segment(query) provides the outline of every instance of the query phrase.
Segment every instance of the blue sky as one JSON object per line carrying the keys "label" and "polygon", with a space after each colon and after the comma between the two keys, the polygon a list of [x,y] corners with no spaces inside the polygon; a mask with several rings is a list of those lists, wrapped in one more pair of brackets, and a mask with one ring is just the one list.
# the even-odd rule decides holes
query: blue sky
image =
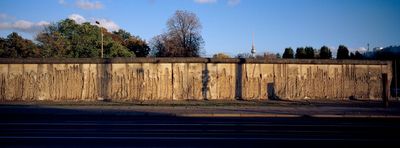
{"label": "blue sky", "polygon": [[255,45],[258,53],[269,52],[282,54],[285,47],[312,46],[316,48],[326,45],[335,51],[339,44],[344,44],[352,50],[364,50],[369,42],[372,47],[384,47],[392,45],[400,45],[400,0],[0,0],[0,36],[4,37],[13,31],[19,32],[26,38],[33,39],[36,33],[45,25],[67,18],[73,18],[78,20],[92,22],[99,19],[109,30],[122,28],[144,39],[148,40],[166,30],[166,21],[177,10],[188,10],[198,15],[203,26],[202,33],[205,43],[206,56],[221,52],[233,55],[250,52],[252,31],[255,33]]}

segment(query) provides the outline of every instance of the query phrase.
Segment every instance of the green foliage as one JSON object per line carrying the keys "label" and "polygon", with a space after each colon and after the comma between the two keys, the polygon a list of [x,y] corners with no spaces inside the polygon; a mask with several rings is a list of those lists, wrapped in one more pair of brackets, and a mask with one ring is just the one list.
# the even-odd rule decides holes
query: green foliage
{"label": "green foliage", "polygon": [[363,59],[365,57],[358,51],[356,51],[355,54],[355,59]]}
{"label": "green foliage", "polygon": [[359,51],[355,51],[355,53],[351,52],[350,55],[350,57],[348,58],[353,59],[363,59],[364,57]]}
{"label": "green foliage", "polygon": [[105,45],[104,48],[110,50],[105,50],[104,54],[106,58],[123,57],[134,57],[135,54],[129,51],[127,48],[120,44],[111,40],[108,40]]}
{"label": "green foliage", "polygon": [[136,36],[132,36],[129,32],[126,32],[125,30],[119,29],[121,30],[115,31],[111,34],[110,35],[113,39],[114,40],[120,43],[127,48],[130,52],[134,53],[137,57],[146,57],[148,56],[150,51],[150,47],[147,45],[146,41],[141,39],[141,38]]}
{"label": "green foliage", "polygon": [[228,55],[223,53],[216,53],[218,54],[214,54],[213,57],[214,58],[222,59],[227,58],[232,58]]}
{"label": "green foliage", "polygon": [[347,47],[343,45],[340,45],[337,51],[337,59],[349,59],[349,51]]}
{"label": "green foliage", "polygon": [[331,59],[332,57],[332,53],[330,49],[326,46],[322,46],[319,53],[319,58],[322,59]]}
{"label": "green foliage", "polygon": [[350,57],[348,58],[352,59],[355,59],[355,54],[352,52],[350,52]]}
{"label": "green foliage", "polygon": [[390,47],[386,47],[380,50],[374,51],[374,53],[373,53],[375,58],[381,60],[395,60],[399,61],[400,57],[400,46],[388,46]]}
{"label": "green foliage", "polygon": [[285,50],[283,54],[283,57],[281,58],[289,59],[293,59],[294,57],[294,53],[293,49],[289,47],[290,48],[285,48]]}
{"label": "green foliage", "polygon": [[147,57],[150,51],[150,48],[145,41],[139,38],[135,37],[130,37],[130,38],[124,41],[123,45],[125,46],[138,57]]}
{"label": "green foliage", "polygon": [[306,47],[305,46],[306,58],[307,59],[314,59],[315,57],[315,55],[313,47],[308,47],[310,46]]}
{"label": "green foliage", "polygon": [[120,29],[117,31],[113,31],[112,33],[120,37],[124,40],[131,38],[133,36],[128,32],[124,30]]}
{"label": "green foliage", "polygon": [[[112,34],[105,29],[89,23],[77,24],[74,20],[66,19],[60,21],[45,28],[45,30],[37,35],[36,39],[38,42],[41,49],[40,54],[43,57],[51,57],[74,58],[98,58],[101,54],[101,34],[104,33],[104,57],[130,57],[135,56],[135,52],[145,50],[148,55],[149,48],[146,43],[147,42],[132,37],[130,33],[123,30],[114,31]],[[146,52],[139,52],[145,57]]]}
{"label": "green foliage", "polygon": [[21,58],[34,57],[38,57],[39,55],[39,50],[36,45],[30,40],[25,39],[20,36],[16,32],[12,32],[4,39],[5,38],[0,38],[0,57],[7,58]]}
{"label": "green foliage", "polygon": [[298,59],[305,59],[306,57],[306,52],[304,48],[302,47],[298,47],[296,50],[295,58]]}

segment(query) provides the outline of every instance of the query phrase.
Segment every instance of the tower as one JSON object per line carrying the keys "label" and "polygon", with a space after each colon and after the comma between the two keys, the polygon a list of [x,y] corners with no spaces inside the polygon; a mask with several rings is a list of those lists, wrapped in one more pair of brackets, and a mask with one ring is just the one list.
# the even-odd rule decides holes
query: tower
{"label": "tower", "polygon": [[252,44],[251,53],[253,58],[255,58],[256,48],[255,50],[254,39],[254,33],[253,31],[252,38]]}

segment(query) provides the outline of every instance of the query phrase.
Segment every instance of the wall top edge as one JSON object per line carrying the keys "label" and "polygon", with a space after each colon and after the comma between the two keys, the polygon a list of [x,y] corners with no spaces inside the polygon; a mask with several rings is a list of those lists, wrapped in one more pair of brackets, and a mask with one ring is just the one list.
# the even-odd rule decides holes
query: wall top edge
{"label": "wall top edge", "polygon": [[388,65],[392,62],[388,61],[368,60],[348,60],[326,59],[260,59],[238,58],[217,59],[213,58],[108,58],[104,59],[96,58],[23,58],[0,58],[0,64],[100,64],[123,63],[226,63],[249,64],[253,63],[264,64],[344,64],[367,65]]}

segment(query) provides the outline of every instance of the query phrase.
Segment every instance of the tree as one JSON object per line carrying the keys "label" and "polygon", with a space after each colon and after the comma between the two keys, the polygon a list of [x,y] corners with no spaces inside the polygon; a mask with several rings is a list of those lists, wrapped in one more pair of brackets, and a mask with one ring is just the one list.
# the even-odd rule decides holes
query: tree
{"label": "tree", "polygon": [[364,58],[362,54],[358,51],[356,51],[354,57],[356,59],[363,59]]}
{"label": "tree", "polygon": [[332,54],[330,50],[327,46],[322,46],[319,53],[319,58],[324,59],[331,59],[332,58]]}
{"label": "tree", "polygon": [[348,59],[349,57],[349,51],[347,47],[343,45],[340,45],[337,51],[337,59]]}
{"label": "tree", "polygon": [[128,48],[131,52],[134,52],[137,57],[144,57],[148,56],[149,52],[150,52],[150,48],[145,41],[139,38],[135,37],[130,37],[130,38],[124,41],[123,45]]}
{"label": "tree", "polygon": [[313,48],[314,47],[307,46],[309,47],[305,47],[306,57],[306,59],[314,59],[315,57],[315,53],[313,52],[315,52]]}
{"label": "tree", "polygon": [[289,59],[293,59],[294,58],[294,54],[293,49],[289,47],[290,48],[285,48],[285,50],[282,58]]}
{"label": "tree", "polygon": [[39,55],[39,50],[36,45],[30,40],[22,38],[18,33],[14,32],[13,32],[8,35],[6,39],[2,38],[0,40],[0,57],[7,58],[21,58],[34,57],[38,57]]}
{"label": "tree", "polygon": [[107,43],[105,47],[103,48],[108,49],[110,50],[105,50],[104,54],[108,56],[105,57],[110,57],[108,58],[115,57],[134,57],[132,56],[136,55],[128,50],[127,49],[127,48],[120,44],[116,42],[111,42]]}
{"label": "tree", "polygon": [[2,38],[1,36],[0,38],[0,57],[3,57],[3,55],[6,49],[6,39]]}
{"label": "tree", "polygon": [[113,40],[118,42],[120,43],[127,48],[132,52],[138,57],[147,57],[150,51],[150,47],[147,45],[146,41],[137,36],[133,36],[128,32],[122,29],[117,30],[119,31],[113,31],[111,37],[112,35]]}
{"label": "tree", "polygon": [[276,53],[276,58],[279,59],[283,57],[278,53]]}
{"label": "tree", "polygon": [[299,47],[296,49],[296,53],[295,58],[298,59],[305,59],[306,57],[306,52],[304,48],[303,47]]}
{"label": "tree", "polygon": [[352,52],[350,52],[350,57],[348,58],[352,59],[356,59],[355,56],[356,55]]}
{"label": "tree", "polygon": [[111,32],[114,34],[120,37],[124,40],[131,38],[132,36],[130,33],[122,29],[120,29],[116,31]]}
{"label": "tree", "polygon": [[200,51],[204,43],[203,39],[200,33],[202,28],[200,21],[196,15],[191,12],[178,10],[167,22],[168,32],[162,34],[162,35],[154,37],[151,42],[153,46],[152,47],[155,55],[165,57],[197,57],[200,55]]}
{"label": "tree", "polygon": [[264,52],[263,60],[264,59],[277,59],[278,57],[277,58],[278,55],[274,53],[266,52]]}
{"label": "tree", "polygon": [[214,58],[222,59],[227,58],[232,58],[228,55],[223,53],[216,53],[218,54],[214,54],[213,57]]}
{"label": "tree", "polygon": [[47,32],[43,32],[37,35],[36,39],[39,43],[40,53],[41,57],[45,58],[50,57],[66,57],[67,51],[68,53],[71,49],[70,41],[64,37],[61,33],[55,30],[56,31]]}
{"label": "tree", "polygon": [[165,40],[166,42],[165,35],[161,34],[154,37],[150,40],[150,44],[149,44],[151,48],[150,54],[151,56],[160,57],[168,57],[172,55],[168,55],[169,53],[168,51],[167,53],[166,45]]}
{"label": "tree", "polygon": [[129,51],[129,49],[123,45],[123,41],[122,37],[118,36],[120,33],[123,38],[126,34],[130,35],[129,33],[121,31],[117,32],[118,35],[113,35],[115,34],[109,32],[104,28],[93,25],[87,22],[86,23],[78,24],[73,20],[69,19],[65,19],[60,21],[45,28],[42,32],[37,35],[36,39],[38,42],[41,49],[41,57],[55,57],[78,58],[87,58],[100,57],[101,39],[101,31],[104,35],[104,57],[131,57],[135,55],[134,52]]}
{"label": "tree", "polygon": [[240,53],[235,57],[238,58],[253,58],[252,54],[248,53]]}

